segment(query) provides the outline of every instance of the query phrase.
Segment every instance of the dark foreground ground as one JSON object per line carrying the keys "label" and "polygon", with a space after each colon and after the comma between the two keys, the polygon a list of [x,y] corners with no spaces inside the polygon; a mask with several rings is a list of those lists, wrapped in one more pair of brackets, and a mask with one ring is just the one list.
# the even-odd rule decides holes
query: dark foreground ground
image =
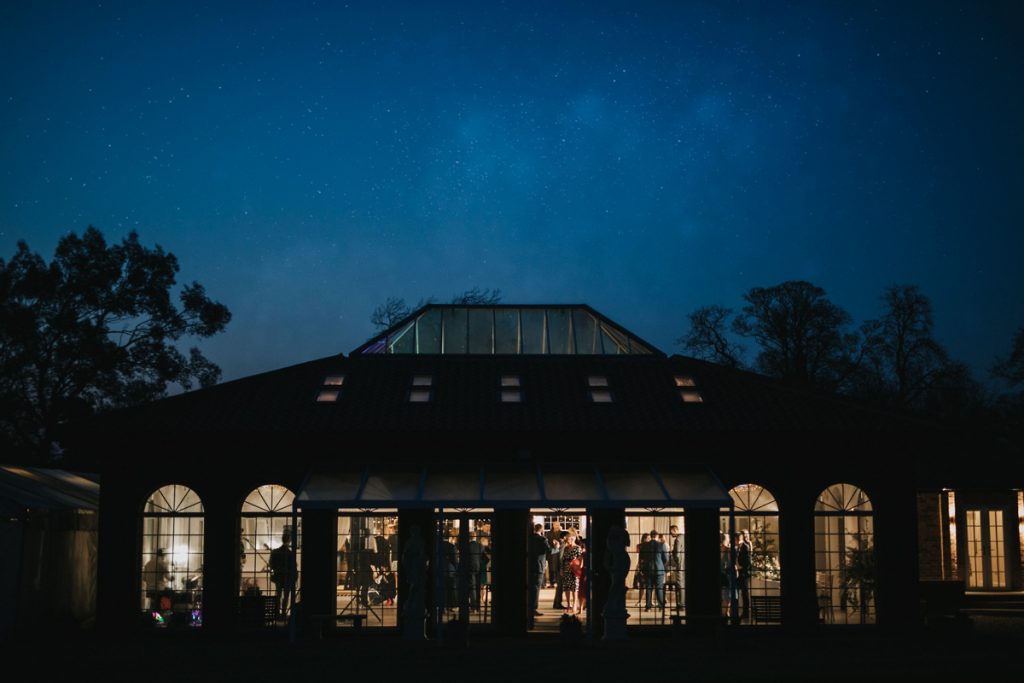
{"label": "dark foreground ground", "polygon": [[[927,680],[931,681],[1024,680],[1024,618],[976,617],[968,628],[947,627],[903,633],[859,632],[820,632],[802,638],[772,631],[743,629],[726,633],[722,638],[666,635],[634,638],[622,643],[583,642],[574,647],[564,646],[556,635],[521,639],[475,636],[465,649],[443,648],[433,644],[411,645],[390,637],[336,638],[292,645],[282,638],[262,635],[221,639],[202,634],[151,633],[110,641],[91,635],[56,638],[49,644],[23,639],[0,644],[7,664],[4,679],[23,681],[131,681],[142,683],[161,681],[362,681],[373,683],[396,680],[426,682],[552,681],[556,683],[611,680],[626,683],[665,683],[671,681],[820,681]],[[15,664],[26,673],[13,676]]]}

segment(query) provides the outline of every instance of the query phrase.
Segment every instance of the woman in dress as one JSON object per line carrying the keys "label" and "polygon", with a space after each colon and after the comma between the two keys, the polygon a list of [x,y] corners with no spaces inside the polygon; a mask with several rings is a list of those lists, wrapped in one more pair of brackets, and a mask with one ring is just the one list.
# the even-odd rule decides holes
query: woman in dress
{"label": "woman in dress", "polygon": [[[566,601],[565,611],[568,615],[574,612],[579,579],[574,569],[573,561],[582,557],[582,550],[576,543],[577,539],[575,534],[571,533],[565,538],[565,545],[561,554],[561,576],[563,591],[563,597]],[[581,566],[581,561],[575,564]]]}

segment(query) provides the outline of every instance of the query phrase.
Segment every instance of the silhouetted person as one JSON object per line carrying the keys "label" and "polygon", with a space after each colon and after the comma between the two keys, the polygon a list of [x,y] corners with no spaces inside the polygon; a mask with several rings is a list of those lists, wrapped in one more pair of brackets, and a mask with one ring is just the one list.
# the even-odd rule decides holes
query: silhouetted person
{"label": "silhouetted person", "polygon": [[474,611],[480,608],[480,572],[484,565],[484,548],[475,535],[468,543],[466,547],[466,565],[465,569],[468,573],[468,585],[470,602],[470,606]]}
{"label": "silhouetted person", "polygon": [[650,609],[652,605],[652,592],[655,594],[659,609],[665,607],[665,573],[668,562],[668,554],[665,544],[661,542],[659,533],[653,529],[650,533],[650,538],[645,549],[641,551],[641,563],[644,567],[646,587],[645,609]]}
{"label": "silhouetted person", "polygon": [[669,569],[673,578],[676,610],[682,609],[683,603],[684,554],[684,537],[680,534],[678,525],[672,525],[670,528],[671,544],[669,551]]}
{"label": "silhouetted person", "polygon": [[539,610],[539,594],[543,584],[547,557],[550,553],[551,549],[550,543],[544,535],[542,524],[535,524],[529,539],[527,552],[528,560],[529,610],[528,624],[533,627],[536,616],[543,615]]}
{"label": "silhouetted person", "polygon": [[286,530],[282,535],[282,544],[271,551],[268,565],[271,573],[271,579],[275,587],[275,601],[280,614],[286,614],[290,608],[292,588],[291,553],[292,553],[290,532]]}
{"label": "silhouetted person", "polygon": [[752,546],[749,540],[749,532],[743,533],[737,531],[734,537],[736,557],[736,570],[737,584],[736,589],[741,602],[740,621],[748,617],[750,606],[750,584],[752,569]]}
{"label": "silhouetted person", "polygon": [[149,601],[151,610],[161,610],[160,597],[169,596],[169,583],[171,576],[165,555],[165,551],[161,548],[151,557],[143,567],[142,580],[146,587],[146,594]]}
{"label": "silhouetted person", "polygon": [[[559,522],[554,521],[546,535],[549,545],[551,549],[547,559],[547,566],[549,585],[551,587],[556,587],[559,582],[558,578],[561,567],[560,559],[562,535],[561,527]],[[559,608],[562,605],[554,605]]]}
{"label": "silhouetted person", "polygon": [[451,610],[456,608],[458,604],[457,582],[458,551],[455,537],[449,537],[442,545],[442,570],[444,571],[445,583],[445,599],[446,609]]}

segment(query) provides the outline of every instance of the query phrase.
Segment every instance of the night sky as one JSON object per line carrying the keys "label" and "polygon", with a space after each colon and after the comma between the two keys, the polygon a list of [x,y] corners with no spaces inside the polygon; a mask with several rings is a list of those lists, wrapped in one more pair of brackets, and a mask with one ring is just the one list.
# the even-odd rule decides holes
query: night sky
{"label": "night sky", "polygon": [[586,302],[671,354],[693,307],[714,303],[738,307],[745,290],[797,278],[815,282],[858,320],[877,315],[881,290],[891,283],[918,283],[935,303],[939,338],[981,377],[995,355],[1008,353],[1012,331],[1024,323],[1024,7],[1019,3],[765,3],[421,2],[196,4],[4,2],[0,8],[0,255],[9,259],[19,238],[49,259],[60,235],[95,225],[113,242],[135,228],[146,245],[160,244],[180,257],[182,280],[198,280],[235,314],[226,333],[201,345],[229,379],[351,349],[370,335],[369,313],[388,296],[447,298],[475,285],[501,288],[506,302]]}

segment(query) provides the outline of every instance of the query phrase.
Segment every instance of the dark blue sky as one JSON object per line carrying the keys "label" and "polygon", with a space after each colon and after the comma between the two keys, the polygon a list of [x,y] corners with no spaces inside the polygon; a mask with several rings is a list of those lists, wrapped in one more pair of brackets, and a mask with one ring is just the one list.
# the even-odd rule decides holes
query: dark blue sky
{"label": "dark blue sky", "polygon": [[545,2],[251,4],[5,2],[0,9],[0,254],[8,259],[20,238],[49,258],[60,234],[95,224],[113,241],[132,229],[179,255],[183,279],[197,279],[236,316],[227,333],[202,345],[230,378],[354,348],[370,334],[369,312],[388,295],[445,298],[475,285],[501,288],[507,302],[586,302],[670,353],[691,309],[709,303],[737,306],[749,287],[805,278],[822,286],[859,320],[876,315],[882,288],[891,283],[918,283],[934,301],[940,339],[981,373],[1024,321],[1024,33],[1020,3],[750,3]]}

